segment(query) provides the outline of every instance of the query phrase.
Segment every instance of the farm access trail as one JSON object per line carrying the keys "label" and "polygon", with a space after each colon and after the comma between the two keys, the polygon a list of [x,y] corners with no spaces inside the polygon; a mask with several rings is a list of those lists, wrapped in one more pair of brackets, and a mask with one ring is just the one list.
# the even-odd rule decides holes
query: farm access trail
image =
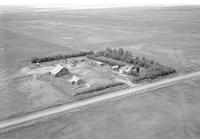
{"label": "farm access trail", "polygon": [[12,130],[24,127],[30,126],[35,124],[40,123],[49,119],[55,118],[67,112],[77,110],[82,107],[86,106],[103,101],[106,101],[114,99],[119,99],[123,97],[127,97],[129,95],[135,95],[147,92],[148,91],[161,88],[164,87],[169,86],[183,80],[185,80],[193,78],[200,76],[200,71],[196,72],[184,75],[180,75],[172,78],[164,79],[160,81],[143,85],[133,88],[118,91],[91,98],[68,104],[64,104],[59,106],[57,106],[43,110],[26,115],[1,121],[0,122],[0,133],[8,132]]}

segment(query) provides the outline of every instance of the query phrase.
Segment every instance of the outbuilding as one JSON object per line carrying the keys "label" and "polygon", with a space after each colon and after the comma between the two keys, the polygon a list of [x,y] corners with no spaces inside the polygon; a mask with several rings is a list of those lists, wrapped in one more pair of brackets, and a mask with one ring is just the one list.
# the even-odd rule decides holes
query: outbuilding
{"label": "outbuilding", "polygon": [[63,66],[59,64],[57,64],[50,72],[50,74],[56,77],[58,77],[68,74],[69,72],[67,68],[68,67]]}

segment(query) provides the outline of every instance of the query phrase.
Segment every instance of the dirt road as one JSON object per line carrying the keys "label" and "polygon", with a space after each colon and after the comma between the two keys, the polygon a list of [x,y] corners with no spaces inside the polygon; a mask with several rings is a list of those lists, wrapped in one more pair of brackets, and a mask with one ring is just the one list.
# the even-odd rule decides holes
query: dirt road
{"label": "dirt road", "polygon": [[161,88],[165,86],[168,86],[182,80],[184,80],[197,77],[200,76],[200,71],[198,72],[196,72],[185,75],[181,75],[176,77],[163,80],[158,82],[152,83],[134,88],[123,90],[107,94],[95,97],[77,102],[72,103],[54,107],[37,112],[27,115],[15,118],[2,121],[0,121],[0,133],[8,132],[9,131],[14,129],[28,126],[47,120],[51,118],[57,117],[62,114],[71,110],[73,110],[95,103],[112,99],[125,97],[128,95],[134,95],[146,92],[149,90],[151,90]]}

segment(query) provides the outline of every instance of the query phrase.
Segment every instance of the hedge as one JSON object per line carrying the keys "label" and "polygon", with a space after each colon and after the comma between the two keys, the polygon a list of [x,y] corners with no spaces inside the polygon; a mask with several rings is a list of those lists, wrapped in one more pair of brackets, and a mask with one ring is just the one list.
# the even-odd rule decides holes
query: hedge
{"label": "hedge", "polygon": [[76,57],[84,56],[93,54],[93,51],[88,51],[90,52],[81,52],[72,54],[60,55],[61,54],[57,55],[50,56],[44,57],[35,57],[31,59],[31,63],[37,63],[48,62],[58,60],[65,59],[69,58]]}
{"label": "hedge", "polygon": [[74,96],[77,96],[91,93],[98,91],[99,91],[109,88],[121,85],[124,85],[124,83],[120,82],[113,82],[115,83],[111,83],[109,84],[96,87],[87,89],[82,91],[75,94]]}
{"label": "hedge", "polygon": [[133,82],[136,82],[147,79],[154,79],[160,76],[165,76],[169,74],[176,73],[176,70],[168,67],[163,67],[158,70],[154,69],[153,69],[145,74],[143,75],[141,75],[134,79]]}

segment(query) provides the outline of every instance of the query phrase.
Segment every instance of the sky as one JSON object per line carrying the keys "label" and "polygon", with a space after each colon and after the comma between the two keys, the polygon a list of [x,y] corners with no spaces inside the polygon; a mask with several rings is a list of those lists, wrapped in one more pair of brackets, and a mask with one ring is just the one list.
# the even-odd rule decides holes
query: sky
{"label": "sky", "polygon": [[200,0],[0,0],[0,5],[26,5],[35,6],[40,5],[47,6],[62,6],[78,8],[85,7],[119,7],[142,6],[146,6],[169,5],[200,5]]}

